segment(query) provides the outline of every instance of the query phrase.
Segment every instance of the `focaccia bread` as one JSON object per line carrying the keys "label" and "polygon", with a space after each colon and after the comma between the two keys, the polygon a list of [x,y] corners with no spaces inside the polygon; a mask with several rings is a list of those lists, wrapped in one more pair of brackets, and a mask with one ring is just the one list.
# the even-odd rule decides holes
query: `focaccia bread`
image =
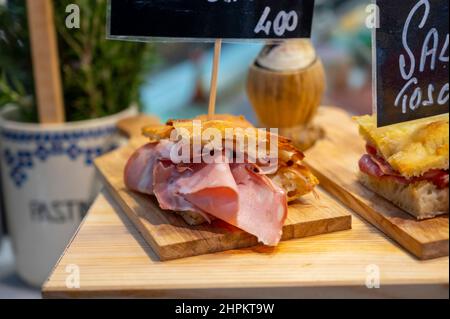
{"label": "focaccia bread", "polygon": [[377,128],[376,123],[376,118],[372,116],[365,116],[355,118],[359,125],[361,134],[366,140],[371,145],[377,149],[382,157],[397,171],[403,176],[408,177],[414,177],[421,176],[431,169],[438,169],[449,170],[449,115],[446,114],[411,122],[407,122],[385,127]]}
{"label": "focaccia bread", "polygon": [[363,185],[395,204],[395,205],[408,212],[419,220],[426,219],[449,213],[449,188],[440,189],[432,183],[424,181],[411,184],[400,183],[392,179],[380,179],[361,172],[360,171],[359,179]]}
{"label": "focaccia bread", "polygon": [[[288,197],[288,201],[292,202],[313,191],[315,187],[319,184],[318,180],[307,167],[303,165],[304,154],[297,148],[293,144],[290,139],[280,136],[276,136],[278,143],[278,170],[269,176],[276,184],[285,189]],[[164,125],[154,125],[143,128],[143,135],[149,138],[150,142],[156,142],[170,138],[173,131],[180,128],[189,132],[191,139],[195,139],[197,134],[201,134],[206,130],[210,128],[218,129],[224,137],[227,129],[242,129],[235,132],[234,139],[241,137],[246,143],[259,136],[252,134],[256,130],[246,131],[247,128],[254,129],[255,127],[242,116],[237,116],[224,114],[222,115],[216,115],[213,119],[209,119],[205,114],[189,120],[170,120]],[[196,132],[194,128],[194,120],[200,121],[202,126],[200,131]],[[270,141],[271,132],[262,132],[267,135],[267,140]],[[203,146],[209,142],[209,140],[201,140]]]}
{"label": "focaccia bread", "polygon": [[136,150],[129,159],[124,169],[124,181],[127,189],[155,197],[161,210],[181,215],[188,224],[197,225],[217,219],[225,222],[257,237],[258,241],[266,245],[275,246],[282,240],[283,228],[288,217],[288,203],[293,201],[308,193],[313,192],[318,180],[302,162],[304,154],[294,146],[289,139],[279,136],[277,132],[254,128],[244,117],[225,115],[211,117],[203,116],[188,120],[172,120],[163,125],[151,126],[143,129],[143,134],[149,138],[149,143]]}
{"label": "focaccia bread", "polygon": [[360,132],[367,142],[367,153],[361,159],[359,163],[360,170],[359,179],[362,184],[393,203],[418,219],[432,218],[449,212],[449,115],[442,115],[380,128],[376,128],[376,118],[372,116],[355,117],[360,127]]}

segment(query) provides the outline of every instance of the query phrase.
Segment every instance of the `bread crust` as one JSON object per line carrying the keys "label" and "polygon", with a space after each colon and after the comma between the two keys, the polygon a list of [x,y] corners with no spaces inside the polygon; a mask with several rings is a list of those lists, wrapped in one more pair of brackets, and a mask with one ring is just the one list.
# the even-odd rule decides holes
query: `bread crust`
{"label": "bread crust", "polygon": [[382,178],[374,177],[360,171],[359,176],[360,182],[368,188],[396,205],[419,220],[429,219],[440,215],[449,214],[449,188],[439,189],[432,183],[427,181],[422,181],[417,183],[405,184],[399,182],[393,178],[386,177]]}
{"label": "bread crust", "polygon": [[381,156],[397,171],[403,176],[408,178],[415,177],[419,177],[431,170],[449,170],[449,115],[445,114],[429,118],[422,119],[410,122],[396,124],[391,126],[377,128],[375,116],[369,116],[355,117],[356,122],[360,125],[360,132],[367,142],[376,148]]}
{"label": "bread crust", "polygon": [[[195,133],[201,135],[203,131],[212,128],[218,129],[224,137],[227,129],[236,129],[233,139],[241,138],[247,144],[252,139],[256,139],[261,132],[268,135],[277,137],[278,147],[278,168],[276,172],[268,176],[273,182],[285,190],[288,198],[288,202],[292,202],[313,191],[315,187],[319,184],[319,181],[307,167],[303,165],[304,153],[294,145],[290,139],[279,135],[272,135],[268,132],[264,131],[255,130],[254,126],[242,116],[237,116],[224,114],[214,116],[211,120],[205,115],[197,117],[194,120],[202,121],[201,132],[195,132],[193,120],[169,120],[165,125],[154,125],[143,128],[143,135],[149,138],[151,144],[165,139],[169,139],[173,131],[177,129],[182,129],[189,133],[192,141],[196,138]],[[205,221],[202,216],[193,218],[188,216],[184,217],[189,224],[196,224],[198,220],[200,224]],[[200,139],[203,145],[210,143],[209,140]],[[268,141],[270,144],[270,137]]]}

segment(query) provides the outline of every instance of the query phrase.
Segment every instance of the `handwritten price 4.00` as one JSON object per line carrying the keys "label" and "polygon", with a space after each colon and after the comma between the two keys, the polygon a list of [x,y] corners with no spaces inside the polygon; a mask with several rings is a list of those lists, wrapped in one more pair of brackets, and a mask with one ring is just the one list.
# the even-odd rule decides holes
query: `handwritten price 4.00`
{"label": "handwritten price 4.00", "polygon": [[272,22],[270,19],[271,11],[271,7],[266,7],[257,25],[254,30],[255,34],[259,34],[260,32],[264,32],[268,37],[273,29],[274,34],[280,37],[284,35],[286,31],[290,32],[295,31],[298,26],[299,18],[296,11],[285,12],[287,11],[281,11],[277,14]]}

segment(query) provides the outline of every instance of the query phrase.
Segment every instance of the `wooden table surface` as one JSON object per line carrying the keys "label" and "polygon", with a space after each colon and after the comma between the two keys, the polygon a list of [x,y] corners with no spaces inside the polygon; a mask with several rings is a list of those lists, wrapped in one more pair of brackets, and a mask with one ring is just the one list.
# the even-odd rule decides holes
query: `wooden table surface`
{"label": "wooden table surface", "polygon": [[[95,202],[83,223],[43,287],[43,296],[47,298],[117,297],[172,298],[392,298],[420,297],[427,298],[449,298],[449,257],[426,261],[420,261],[406,252],[373,227],[353,214],[353,230],[285,242],[275,249],[260,247],[225,252],[165,262],[160,262],[139,233],[107,193],[102,193]],[[375,282],[379,272],[380,289],[368,289],[365,282]]]}

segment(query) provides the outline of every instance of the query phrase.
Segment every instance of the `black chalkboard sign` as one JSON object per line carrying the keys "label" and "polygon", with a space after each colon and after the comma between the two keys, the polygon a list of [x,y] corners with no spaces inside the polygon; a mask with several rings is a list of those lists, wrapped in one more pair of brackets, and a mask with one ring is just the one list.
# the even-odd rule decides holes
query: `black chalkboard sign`
{"label": "black chalkboard sign", "polygon": [[379,27],[376,31],[376,98],[378,123],[379,127],[436,115],[449,112],[449,72],[448,68],[449,58],[449,0],[403,0],[399,1],[387,0],[377,0],[379,12]]}
{"label": "black chalkboard sign", "polygon": [[310,38],[314,6],[314,0],[110,0],[109,25],[109,38],[132,38],[136,39],[155,38],[222,39],[226,40],[241,39],[275,39]]}

